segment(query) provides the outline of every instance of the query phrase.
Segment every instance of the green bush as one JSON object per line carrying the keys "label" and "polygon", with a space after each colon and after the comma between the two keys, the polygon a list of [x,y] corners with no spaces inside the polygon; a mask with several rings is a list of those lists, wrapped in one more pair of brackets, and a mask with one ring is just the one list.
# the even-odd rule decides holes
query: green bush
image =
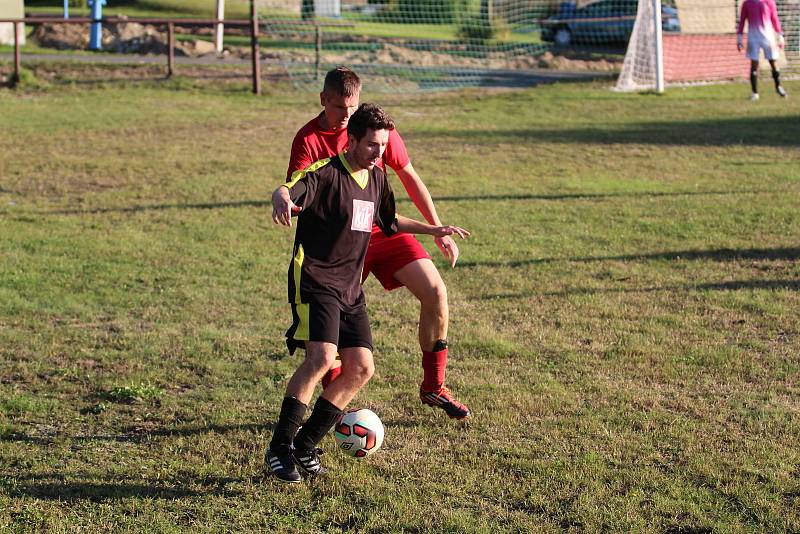
{"label": "green bush", "polygon": [[486,41],[492,39],[503,39],[508,37],[510,29],[507,23],[498,16],[492,16],[491,10],[489,9],[487,1],[482,1],[477,11],[474,8],[465,12],[459,19],[457,34],[460,39],[475,41]]}
{"label": "green bush", "polygon": [[313,0],[302,0],[301,5],[301,18],[305,20],[314,19],[314,4]]}
{"label": "green bush", "polygon": [[380,12],[379,19],[386,22],[407,23],[451,24],[457,22],[460,14],[466,9],[468,0],[388,0],[388,7]]}
{"label": "green bush", "polygon": [[493,28],[489,21],[477,14],[466,14],[461,20],[459,24],[457,34],[460,39],[469,40],[485,41],[490,39],[494,36]]}

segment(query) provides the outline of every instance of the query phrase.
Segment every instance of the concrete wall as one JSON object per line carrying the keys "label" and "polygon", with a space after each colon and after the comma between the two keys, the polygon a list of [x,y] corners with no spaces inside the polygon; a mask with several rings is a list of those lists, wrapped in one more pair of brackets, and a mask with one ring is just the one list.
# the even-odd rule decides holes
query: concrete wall
{"label": "concrete wall", "polygon": [[736,0],[676,0],[682,34],[724,34],[735,33],[736,29],[737,9]]}
{"label": "concrete wall", "polygon": [[[0,0],[0,18],[24,18],[24,0]],[[13,45],[14,41],[14,31],[13,24],[8,23],[4,24],[0,24],[0,44],[8,44]],[[22,27],[21,44],[25,42],[24,34],[25,34],[24,24]]]}

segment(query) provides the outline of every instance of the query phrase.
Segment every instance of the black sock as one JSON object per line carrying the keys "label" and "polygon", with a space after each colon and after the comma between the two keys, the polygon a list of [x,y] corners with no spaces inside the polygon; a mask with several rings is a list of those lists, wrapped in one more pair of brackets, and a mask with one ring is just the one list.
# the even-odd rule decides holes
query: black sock
{"label": "black sock", "polygon": [[772,71],[772,75],[775,83],[776,91],[780,86],[780,70],[776,69]]}
{"label": "black sock", "polygon": [[756,70],[752,70],[750,75],[750,79],[752,91],[754,93],[758,93],[757,85],[758,83],[758,73]]}
{"label": "black sock", "polygon": [[293,440],[302,422],[306,412],[307,406],[294,397],[285,397],[283,400],[279,418],[276,424],[270,446],[271,450],[288,449],[291,445]]}
{"label": "black sock", "polygon": [[312,412],[308,419],[303,425],[294,440],[294,445],[297,450],[311,450],[320,442],[328,431],[334,426],[342,411],[323,397],[319,397],[316,402]]}

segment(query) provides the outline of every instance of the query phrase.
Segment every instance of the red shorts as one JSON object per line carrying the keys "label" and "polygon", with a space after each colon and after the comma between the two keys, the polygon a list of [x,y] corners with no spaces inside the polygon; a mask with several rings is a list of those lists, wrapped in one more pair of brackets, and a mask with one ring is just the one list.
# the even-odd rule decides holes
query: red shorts
{"label": "red shorts", "polygon": [[362,276],[363,283],[371,272],[380,282],[386,290],[392,290],[404,285],[394,278],[394,273],[411,262],[421,259],[431,259],[431,257],[420,243],[413,235],[406,233],[399,233],[387,238],[381,231],[377,230],[372,232],[365,260]]}

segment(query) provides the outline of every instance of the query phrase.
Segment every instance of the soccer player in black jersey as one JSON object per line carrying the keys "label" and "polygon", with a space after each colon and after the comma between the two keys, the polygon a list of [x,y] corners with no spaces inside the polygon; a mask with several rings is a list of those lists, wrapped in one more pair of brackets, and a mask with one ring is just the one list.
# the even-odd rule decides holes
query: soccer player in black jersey
{"label": "soccer player in black jersey", "polygon": [[[300,482],[300,471],[310,475],[326,473],[320,462],[317,445],[331,428],[358,391],[368,382],[374,371],[372,338],[360,279],[373,222],[387,235],[400,231],[441,237],[449,235],[468,236],[469,232],[457,226],[434,226],[409,219],[395,214],[394,196],[384,173],[376,164],[380,160],[394,126],[392,119],[379,107],[373,104],[362,104],[348,122],[348,147],[345,152],[315,163],[276,190],[273,196],[273,221],[291,227],[291,213],[298,213],[293,258],[289,268],[288,294],[294,322],[286,334],[290,353],[298,347],[305,347],[305,358],[288,383],[278,420],[265,459],[272,472],[283,482]],[[338,351],[342,362],[342,373],[318,398],[308,419],[303,419],[316,385],[335,360]]]}

